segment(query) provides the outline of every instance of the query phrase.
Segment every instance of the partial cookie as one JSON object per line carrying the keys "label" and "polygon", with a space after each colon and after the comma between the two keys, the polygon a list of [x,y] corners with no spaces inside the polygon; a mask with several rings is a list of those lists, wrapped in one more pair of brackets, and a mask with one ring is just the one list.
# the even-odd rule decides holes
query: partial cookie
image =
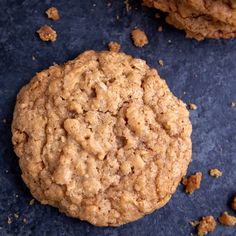
{"label": "partial cookie", "polygon": [[86,220],[95,225],[102,226],[116,226],[133,221],[165,205],[175,191],[181,179],[185,174],[191,158],[191,141],[190,137],[192,128],[189,118],[189,113],[184,103],[175,97],[170,91],[165,81],[160,78],[156,70],[151,68],[142,59],[135,59],[123,53],[87,51],[76,58],[61,66],[55,65],[37,74],[28,85],[22,88],[17,97],[12,127],[14,149],[19,158],[23,179],[34,197],[42,203],[51,205],[70,216]]}
{"label": "partial cookie", "polygon": [[195,10],[202,13],[206,15],[209,15],[219,21],[236,26],[236,1],[234,0],[223,0],[225,1],[219,0],[183,0],[192,6]]}
{"label": "partial cookie", "polygon": [[[194,38],[198,40],[202,40],[205,38],[228,38],[235,37],[236,33],[236,26],[228,23],[230,21],[225,13],[225,17],[220,20],[216,17],[220,14],[215,8],[207,13],[207,7],[211,3],[206,4],[204,11],[201,11],[201,7],[200,1],[196,0],[172,0],[168,1],[160,0],[144,0],[144,2],[147,6],[156,8],[169,13],[166,19],[169,24],[173,25],[177,28],[185,30],[187,34],[187,37]],[[230,12],[232,13],[231,19],[234,23],[234,13]],[[194,2],[198,3],[198,5],[194,5]],[[215,13],[215,16],[210,12]]]}
{"label": "partial cookie", "polygon": [[167,16],[166,21],[170,24],[175,26],[176,28],[181,29],[186,31],[186,36],[189,38],[194,38],[200,41],[206,38],[214,38],[216,39],[221,38],[228,39],[236,36],[236,27],[231,25],[226,24],[219,21],[213,21],[211,17],[206,16],[192,17],[185,18],[181,17],[178,13],[172,13]]}

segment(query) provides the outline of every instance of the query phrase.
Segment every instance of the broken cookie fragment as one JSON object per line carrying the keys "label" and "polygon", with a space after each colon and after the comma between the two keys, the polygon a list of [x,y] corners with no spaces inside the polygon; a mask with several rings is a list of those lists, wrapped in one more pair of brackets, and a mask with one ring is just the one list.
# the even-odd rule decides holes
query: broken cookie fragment
{"label": "broken cookie fragment", "polygon": [[197,228],[198,232],[198,236],[203,236],[210,232],[213,232],[215,230],[216,226],[216,222],[213,216],[210,215],[210,216],[201,217],[203,218],[198,222],[198,226]]}
{"label": "broken cookie fragment", "polygon": [[224,212],[224,214],[223,212],[219,218],[219,222],[224,225],[227,226],[234,226],[236,223],[236,217],[230,215],[226,212]]}
{"label": "broken cookie fragment", "polygon": [[143,31],[138,28],[137,28],[133,30],[132,29],[131,35],[133,42],[136,47],[140,47],[140,48],[146,45],[147,43],[148,45],[149,40],[148,42],[148,38],[144,31]]}
{"label": "broken cookie fragment", "polygon": [[49,41],[53,42],[56,41],[57,37],[57,35],[56,31],[53,30],[50,26],[46,25],[42,26],[37,32],[38,33],[41,40],[44,41]]}
{"label": "broken cookie fragment", "polygon": [[49,19],[53,19],[51,20],[56,21],[60,19],[60,16],[57,8],[53,7],[49,8],[46,12],[46,13]]}
{"label": "broken cookie fragment", "polygon": [[117,42],[111,41],[108,45],[109,51],[113,52],[117,52],[118,53],[119,52],[121,47],[119,43]]}
{"label": "broken cookie fragment", "polygon": [[189,178],[184,178],[182,182],[185,187],[185,192],[191,194],[197,189],[199,189],[201,184],[202,174],[201,172],[196,172],[195,174],[188,177]]}

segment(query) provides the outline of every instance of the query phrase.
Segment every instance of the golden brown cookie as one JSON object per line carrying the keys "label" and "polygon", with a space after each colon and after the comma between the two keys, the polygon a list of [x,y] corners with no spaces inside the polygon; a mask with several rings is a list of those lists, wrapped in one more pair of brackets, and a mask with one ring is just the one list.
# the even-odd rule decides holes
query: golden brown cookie
{"label": "golden brown cookie", "polygon": [[150,7],[154,7],[161,10],[169,13],[166,19],[169,24],[173,25],[177,28],[182,29],[186,31],[187,37],[194,38],[198,40],[202,40],[205,38],[228,38],[235,37],[236,33],[236,11],[234,6],[221,1],[208,1],[196,0],[172,0],[168,1],[160,0],[144,0],[144,4]]}
{"label": "golden brown cookie", "polygon": [[142,59],[135,59],[123,53],[87,51],[73,60],[61,65],[55,65],[37,74],[30,83],[23,87],[17,97],[12,127],[14,149],[19,158],[23,179],[34,197],[42,203],[51,205],[70,216],[86,220],[95,225],[102,226],[116,226],[133,221],[165,205],[175,191],[182,177],[186,174],[186,170],[191,159],[191,141],[190,137],[192,128],[189,118],[189,113],[184,103],[175,97],[170,91],[165,81],[160,78],[156,70],[151,68]]}

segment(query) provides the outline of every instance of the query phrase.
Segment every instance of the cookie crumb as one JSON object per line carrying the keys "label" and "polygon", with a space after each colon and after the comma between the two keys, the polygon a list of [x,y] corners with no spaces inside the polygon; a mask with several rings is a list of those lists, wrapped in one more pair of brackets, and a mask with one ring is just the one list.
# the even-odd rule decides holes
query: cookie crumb
{"label": "cookie crumb", "polygon": [[213,232],[215,230],[216,226],[216,222],[213,216],[205,216],[204,218],[203,216],[199,223],[197,228],[198,230],[198,236],[203,236],[207,234],[209,232]]}
{"label": "cookie crumb", "polygon": [[190,103],[189,104],[189,109],[194,110],[198,109],[197,108],[196,104]]}
{"label": "cookie crumb", "polygon": [[200,221],[196,220],[194,221],[190,221],[190,223],[193,227],[197,227],[195,226],[199,225]]}
{"label": "cookie crumb", "polygon": [[23,218],[23,222],[26,223],[28,222],[26,218]]}
{"label": "cookie crumb", "polygon": [[44,41],[49,41],[53,42],[56,41],[57,35],[56,31],[53,30],[50,26],[46,25],[42,26],[37,32],[38,33],[41,40]]}
{"label": "cookie crumb", "polygon": [[14,216],[17,220],[19,217],[20,216],[16,213],[14,213]]}
{"label": "cookie crumb", "polygon": [[119,21],[120,19],[119,15],[116,15],[116,20]]}
{"label": "cookie crumb", "polygon": [[236,102],[232,101],[230,104],[231,109],[232,108],[235,108],[236,106]]}
{"label": "cookie crumb", "polygon": [[144,31],[143,31],[138,28],[137,28],[133,30],[132,29],[131,36],[133,40],[133,42],[136,47],[140,47],[140,48],[147,44],[148,44],[149,40],[148,42],[148,38]]}
{"label": "cookie crumb", "polygon": [[119,43],[117,42],[111,41],[108,45],[109,50],[113,52],[117,52],[118,53],[119,52],[121,47]]}
{"label": "cookie crumb", "polygon": [[35,203],[35,199],[31,199],[29,203],[29,205],[33,205]]}
{"label": "cookie crumb", "polygon": [[222,173],[219,169],[215,168],[213,170],[212,168],[209,172],[210,176],[217,178],[223,175],[222,174]]}
{"label": "cookie crumb", "polygon": [[160,18],[160,14],[159,13],[155,13],[155,18],[158,19]]}
{"label": "cookie crumb", "polygon": [[46,12],[47,15],[49,19],[53,20],[54,21],[58,21],[60,18],[60,16],[57,8],[54,7],[50,7]]}
{"label": "cookie crumb", "polygon": [[232,203],[231,204],[231,208],[236,211],[236,195],[233,199]]}
{"label": "cookie crumb", "polygon": [[234,226],[236,223],[236,217],[230,215],[226,212],[224,212],[224,214],[223,212],[219,218],[219,222],[224,225],[229,226]]}
{"label": "cookie crumb", "polygon": [[159,65],[164,66],[164,61],[161,59],[158,60]]}
{"label": "cookie crumb", "polygon": [[124,0],[124,2],[127,14],[131,9],[131,7],[129,3],[129,0]]}
{"label": "cookie crumb", "polygon": [[6,124],[6,119],[5,118],[2,120],[3,124]]}
{"label": "cookie crumb", "polygon": [[10,216],[8,216],[7,224],[8,222],[8,224],[12,224],[12,220]]}
{"label": "cookie crumb", "polygon": [[163,32],[163,27],[161,26],[159,26],[157,30],[159,31],[157,32]]}
{"label": "cookie crumb", "polygon": [[189,178],[184,178],[182,182],[185,187],[185,192],[191,194],[197,189],[199,189],[201,184],[202,174],[201,172],[196,172],[195,174],[188,177]]}
{"label": "cookie crumb", "polygon": [[32,56],[32,60],[35,61],[36,60],[35,56]]}

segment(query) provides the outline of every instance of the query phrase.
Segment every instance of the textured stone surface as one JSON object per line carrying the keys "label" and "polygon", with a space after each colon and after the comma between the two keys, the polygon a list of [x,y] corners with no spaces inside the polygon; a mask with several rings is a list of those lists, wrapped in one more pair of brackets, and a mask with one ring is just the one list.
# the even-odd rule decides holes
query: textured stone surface
{"label": "textured stone surface", "polygon": [[[236,166],[236,109],[229,106],[230,101],[236,100],[236,69],[235,65],[236,57],[236,40],[209,40],[199,43],[193,40],[185,39],[183,33],[172,28],[154,18],[155,11],[141,7],[139,3],[135,3],[137,9],[127,14],[122,1],[113,1],[112,7],[107,7],[108,1],[78,1],[72,0],[67,2],[60,0],[56,1],[36,0],[14,1],[1,0],[0,9],[0,121],[6,117],[6,124],[0,123],[0,235],[86,235],[90,236],[97,235],[113,236],[124,235],[138,235],[142,236],[151,235],[169,236],[176,235],[185,236],[195,232],[189,222],[207,214],[216,217],[225,210],[232,214],[229,200],[236,192],[235,186],[236,178],[235,170]],[[123,51],[134,56],[143,58],[152,66],[158,68],[160,75],[165,78],[172,91],[187,103],[191,102],[197,105],[197,110],[191,112],[191,117],[193,124],[193,159],[188,174],[192,174],[200,169],[203,173],[203,179],[200,189],[190,196],[185,194],[181,186],[166,206],[160,210],[136,222],[117,228],[98,228],[84,222],[66,217],[53,208],[36,204],[29,206],[31,196],[20,177],[20,172],[17,159],[13,152],[11,142],[10,124],[16,95],[20,88],[30,80],[36,72],[48,67],[54,62],[59,63],[72,59],[77,55],[87,49],[101,50],[106,48],[107,43],[111,41],[120,41]],[[39,40],[35,31],[44,24],[52,25],[58,33],[58,40],[53,43],[46,43]],[[136,25],[145,31],[149,37],[149,44],[140,49],[134,47],[130,38],[130,32]],[[49,21],[43,13],[51,6],[57,6],[61,14],[61,19],[57,22]],[[236,234],[236,228],[226,228],[219,225],[213,235],[219,235],[230,236]],[[224,174],[217,180],[209,176],[208,171],[212,168],[220,168]],[[8,225],[7,219],[15,213],[19,213],[19,219],[12,219],[12,224]],[[164,32],[159,34],[156,30],[158,25],[163,25]],[[164,63],[163,67],[157,64],[157,59],[163,59]],[[27,223],[22,222],[23,218],[27,219]],[[118,13],[120,20],[115,20]],[[37,60],[32,60],[33,55]]]}

